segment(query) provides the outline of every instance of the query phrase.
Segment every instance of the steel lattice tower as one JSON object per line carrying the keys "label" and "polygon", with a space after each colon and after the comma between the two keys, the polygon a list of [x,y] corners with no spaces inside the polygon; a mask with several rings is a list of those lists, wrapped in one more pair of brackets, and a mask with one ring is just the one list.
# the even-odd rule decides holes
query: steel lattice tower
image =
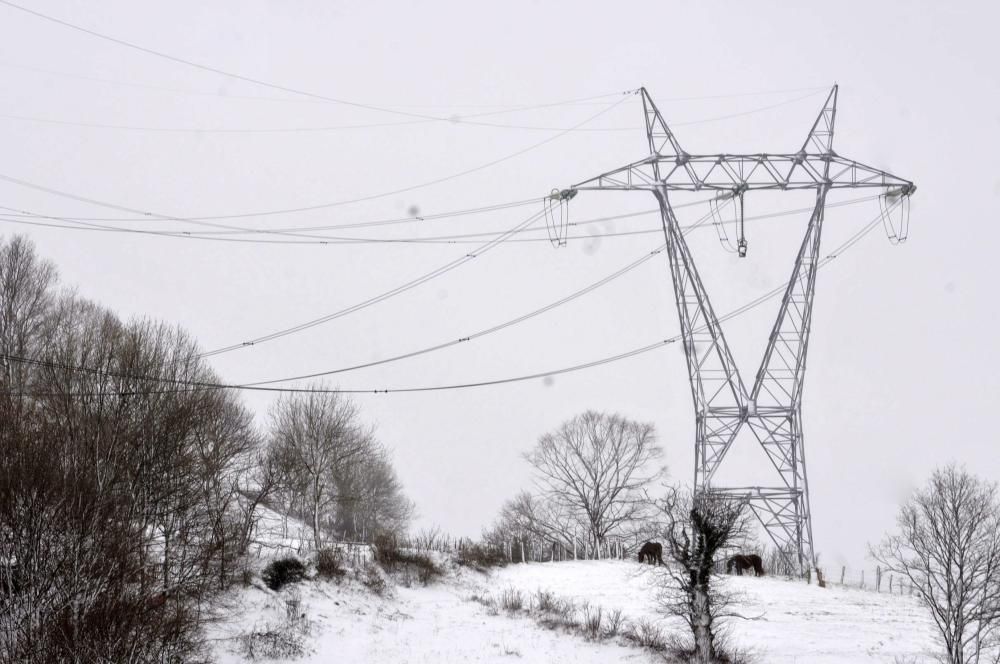
{"label": "steel lattice tower", "polygon": [[[552,194],[552,200],[567,201],[582,190],[643,190],[652,192],[659,204],[695,410],[696,421],[694,491],[710,491],[744,497],[772,540],[800,571],[815,564],[801,413],[803,386],[826,196],[831,189],[874,188],[897,202],[907,199],[916,189],[912,182],[841,156],[832,150],[838,89],[835,84],[800,150],[794,153],[721,154],[693,155],[683,150],[644,87],[639,90],[643,104],[649,156]],[[743,381],[670,204],[671,191],[710,191],[733,198],[741,216],[744,193],[754,190],[807,190],[815,190],[815,204],[755,380],[749,390]],[[713,477],[743,426],[748,425],[777,471],[781,481],[772,487],[713,487]],[[746,251],[741,237],[740,255]]]}

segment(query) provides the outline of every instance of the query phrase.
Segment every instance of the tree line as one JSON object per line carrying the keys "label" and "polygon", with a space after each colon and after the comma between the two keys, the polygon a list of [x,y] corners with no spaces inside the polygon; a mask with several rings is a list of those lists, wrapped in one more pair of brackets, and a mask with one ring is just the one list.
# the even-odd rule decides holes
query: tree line
{"label": "tree line", "polygon": [[507,555],[510,561],[538,559],[584,559],[620,556],[630,549],[637,539],[655,534],[650,528],[651,505],[645,494],[647,488],[664,476],[665,468],[659,463],[663,455],[653,424],[634,421],[618,414],[609,414],[590,410],[569,419],[553,431],[543,434],[524,458],[533,471],[533,488],[520,492],[504,504],[493,526],[484,533],[484,540]]}
{"label": "tree line", "polygon": [[[646,539],[660,541],[668,567],[660,579],[659,609],[685,624],[691,639],[675,653],[683,660],[704,663],[732,660],[732,653],[719,646],[720,622],[740,616],[737,597],[716,579],[728,554],[758,550],[747,499],[708,492],[698,494],[662,483],[664,471],[653,425],[632,421],[619,415],[586,411],[545,434],[524,457],[533,470],[533,487],[506,501],[493,525],[484,532],[484,541],[510,562],[600,558],[634,552],[634,544]],[[942,659],[950,664],[1000,663],[1000,488],[954,464],[935,470],[925,485],[914,491],[900,506],[896,527],[868,551],[881,570],[902,577],[929,614],[942,647]],[[787,558],[775,549],[766,554],[768,573],[794,575]]]}
{"label": "tree line", "polygon": [[198,387],[220,381],[189,334],[171,324],[147,319],[122,320],[111,311],[61,286],[55,265],[39,256],[30,240],[17,235],[0,243],[0,662],[188,661],[199,653],[199,625],[212,614],[214,597],[241,576],[262,504],[306,518],[314,530],[314,546],[321,547],[327,538],[371,539],[382,531],[404,529],[414,512],[392,467],[390,455],[350,399],[335,393],[299,393],[280,398],[273,404],[266,426],[260,427],[234,391]]}

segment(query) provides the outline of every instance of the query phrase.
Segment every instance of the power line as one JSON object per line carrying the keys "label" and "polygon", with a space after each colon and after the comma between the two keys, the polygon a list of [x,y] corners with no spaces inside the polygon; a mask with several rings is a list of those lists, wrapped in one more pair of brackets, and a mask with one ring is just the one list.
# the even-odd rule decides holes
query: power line
{"label": "power line", "polygon": [[[271,134],[328,132],[361,129],[383,128],[427,122],[427,120],[318,126],[255,128],[162,127],[78,121],[11,114],[0,114],[0,118],[24,122],[104,130],[159,133],[188,133],[197,135],[212,134]],[[448,121],[453,125],[487,126],[492,128],[534,131],[599,132],[624,132],[635,131],[636,127],[571,127],[528,125],[523,124],[471,122],[467,119],[502,113],[512,113],[514,109],[452,117]],[[674,122],[672,126],[686,126],[716,122],[751,115],[798,102],[815,96],[823,90],[817,90],[795,98],[739,112],[686,121]],[[548,104],[516,109],[520,111],[576,103],[572,101],[561,104]],[[611,95],[603,95],[595,98],[603,98]]]}
{"label": "power line", "polygon": [[[409,120],[389,122],[373,122],[318,126],[253,128],[164,127],[79,121],[12,114],[0,114],[0,118],[18,121],[106,130],[159,133],[226,134],[273,134],[327,132],[362,129],[385,128],[439,122],[438,118],[423,120]],[[631,94],[627,91],[594,96],[586,98],[492,111],[450,116],[447,120],[450,125],[543,131],[634,131],[634,127],[597,129],[554,127],[504,123],[472,121],[476,118],[578,104],[583,102]],[[786,101],[778,104],[748,111],[752,113],[791,103],[819,93],[813,92],[803,97]]]}
{"label": "power line", "polygon": [[[224,231],[193,231],[184,233],[188,235],[197,235],[239,233],[251,234],[264,233],[271,231],[296,232],[304,232],[347,229],[418,223],[456,217],[470,216],[476,214],[504,210],[525,205],[541,203],[546,197],[536,197],[529,199],[525,199],[476,207],[429,214],[421,214],[339,224],[291,227],[273,227],[267,228]],[[23,210],[18,214],[9,214],[4,216],[13,217],[37,217],[78,221],[98,221],[117,222],[140,221],[170,221],[170,219],[159,219],[155,217],[93,217],[77,215],[67,215],[59,216]],[[138,230],[122,227],[123,231]],[[12,210],[16,208],[6,207],[2,209]],[[201,219],[196,216],[191,219]]]}
{"label": "power line", "polygon": [[[247,243],[278,244],[315,244],[319,245],[388,242],[389,240],[328,236],[303,234],[295,229],[253,229],[231,230],[226,233],[218,232],[214,235],[206,232],[158,230],[132,228],[89,222],[86,218],[49,215],[0,205],[0,209],[11,211],[16,214],[0,214],[0,219],[10,223],[75,230],[97,231],[136,234],[187,239]],[[531,204],[541,203],[544,199],[540,198],[488,208],[483,208],[440,216],[440,218],[465,216],[485,212],[504,210]],[[302,240],[247,239],[243,238],[221,237],[228,234],[237,235],[278,235],[312,239]],[[66,225],[27,221],[27,219],[42,219],[65,222]],[[348,226],[382,225],[381,222],[359,222]],[[419,221],[418,219],[408,218],[407,222]],[[403,220],[388,223],[403,223]]]}
{"label": "power line", "polygon": [[488,241],[465,255],[392,289],[335,312],[248,340],[202,353],[200,357],[209,357],[256,345],[297,333],[356,312],[405,292],[460,267],[496,247],[517,232],[543,216],[543,211],[539,211],[510,229],[504,234]]}
{"label": "power line", "polygon": [[[116,86],[131,87],[187,95],[216,97],[228,100],[246,100],[268,102],[326,104],[325,100],[306,98],[267,97],[175,88],[147,83],[124,81],[38,67],[10,62],[0,62],[0,66],[60,77],[101,83]],[[438,109],[473,108],[508,109],[512,112],[533,108],[556,105],[587,105],[593,99],[610,95],[598,95],[573,100],[540,104],[536,103],[470,104],[455,103],[447,104],[385,104],[389,107],[400,108],[433,108]],[[825,90],[825,86],[775,90],[693,96],[672,97],[660,98],[666,102],[699,101],[717,99],[727,99],[743,97],[754,97],[783,94],[795,94],[808,91]]]}
{"label": "power line", "polygon": [[[76,230],[129,233],[186,239],[254,243],[299,245],[308,244],[328,245],[343,244],[393,244],[402,243],[425,244],[473,244],[483,241],[474,238],[496,237],[508,231],[493,231],[424,238],[417,237],[385,238],[312,235],[282,231],[283,235],[308,238],[304,240],[257,240],[222,236],[241,234],[276,234],[278,229],[208,232],[149,230],[90,223],[80,218],[41,214],[0,205],[0,209],[17,211],[22,214],[0,214],[0,220],[28,225]],[[652,211],[646,211],[639,213],[629,213],[576,222],[571,222],[570,226],[579,226],[644,215]],[[64,225],[25,221],[26,217],[64,222],[72,225]],[[495,209],[506,209],[531,203],[540,203],[545,199],[540,198]],[[542,231],[544,227],[529,227],[518,230],[517,234]],[[706,204],[709,199],[676,206],[680,208]],[[509,241],[542,241],[542,239],[527,238],[519,240],[513,239]]]}
{"label": "power line", "polygon": [[[562,299],[519,317],[465,337],[390,358],[345,368],[303,376],[267,381],[253,385],[288,381],[334,374],[388,363],[440,350],[490,334],[535,317],[584,295],[634,269],[662,251],[662,245],[653,251],[614,273]],[[356,312],[414,288],[454,269],[491,249],[505,239],[501,236],[482,246],[479,251],[459,259],[388,291],[328,315],[248,341],[204,353],[199,357],[206,357],[231,351],[289,335]],[[711,212],[684,230],[686,235],[713,216]],[[523,226],[538,218],[539,213],[517,225]],[[785,216],[792,211],[786,211],[775,216]],[[518,232],[518,227],[513,227],[508,233]]]}
{"label": "power line", "polygon": [[[14,211],[20,214],[0,214],[0,221],[25,225],[73,230],[125,233],[171,237],[175,238],[243,243],[305,245],[374,244],[476,244],[483,238],[499,236],[507,231],[496,230],[424,237],[377,238],[373,237],[350,237],[315,235],[304,235],[299,232],[311,227],[283,229],[286,235],[295,231],[295,236],[310,239],[300,240],[259,240],[227,237],[233,235],[271,233],[278,229],[255,229],[244,231],[158,231],[88,223],[79,217],[67,217],[37,213],[0,205],[0,210]],[[633,236],[660,233],[662,228],[655,228],[616,232],[590,233],[583,235],[567,235],[566,240],[587,240],[597,238]],[[567,223],[567,227],[576,227],[655,214],[659,213],[658,208],[644,211],[607,216]],[[767,219],[807,212],[813,208],[798,208],[783,211],[745,217],[745,221]],[[457,213],[451,216],[502,209],[534,203],[540,203],[543,199],[539,198],[495,208],[483,208],[466,213]],[[878,196],[869,196],[829,204],[828,208],[875,200]],[[516,237],[507,241],[513,243],[551,242],[548,238]],[[518,231],[517,235],[544,231],[545,227],[531,226]],[[677,209],[710,203],[710,199],[672,206]],[[61,221],[68,225],[26,221],[26,217],[54,221]],[[736,222],[719,222],[731,225]]]}
{"label": "power line", "polygon": [[[327,315],[247,341],[202,353],[199,357],[210,357],[290,335],[356,312],[410,290],[454,269],[490,250],[505,240],[506,236],[500,236],[483,245],[476,251],[378,295]],[[258,384],[278,382],[338,373],[383,364],[424,354],[456,345],[501,330],[539,315],[586,294],[637,267],[662,251],[662,245],[647,256],[643,257],[615,273],[556,302],[512,320],[462,338],[391,358],[347,368],[303,376],[267,381]],[[536,213],[507,232],[508,236],[517,232],[540,217],[542,213]],[[701,225],[704,221],[712,216],[710,212],[686,230],[686,234]]]}
{"label": "power line", "polygon": [[[256,386],[318,378],[382,365],[442,350],[486,336],[521,323],[539,316],[586,295],[634,270],[660,254],[666,247],[665,242],[630,263],[598,280],[557,300],[532,311],[477,332],[446,342],[432,345],[418,350],[365,363],[329,370],[279,379],[273,379],[241,384],[249,386]],[[702,226],[714,215],[711,211],[683,229],[684,237]],[[856,233],[848,240],[852,246],[859,238]],[[773,297],[774,293],[770,291],[763,299]],[[871,200],[871,196],[858,200]],[[776,290],[784,290],[785,284]],[[799,211],[809,212],[811,208]]]}
{"label": "power line", "polygon": [[[294,213],[323,209],[373,200],[428,187],[462,177],[491,167],[514,158],[541,147],[569,133],[570,128],[531,145],[488,162],[445,176],[402,188],[345,200],[303,207],[228,215],[197,217],[182,217],[160,214],[102,201],[62,191],[27,181],[4,174],[0,174],[1,180],[54,195],[92,204],[97,206],[170,221],[178,221],[203,226],[224,228],[231,230],[248,230],[241,227],[212,223],[208,220],[231,219]],[[616,102],[589,116],[574,127],[581,127],[625,102],[626,96]],[[8,4],[4,0],[0,0],[0,4]],[[278,230],[275,234],[282,235]]]}
{"label": "power line", "polygon": [[[170,61],[237,80],[284,92],[337,104],[428,121],[439,121],[450,122],[451,118],[430,115],[395,109],[389,107],[328,96],[227,71],[213,66],[200,63],[98,32],[70,22],[28,8],[6,0],[0,0],[0,4],[99,39]],[[473,121],[467,124],[482,124],[489,127],[489,123]]]}
{"label": "power line", "polygon": [[[262,381],[256,384],[230,384],[173,379],[145,376],[135,376],[62,363],[20,357],[8,354],[0,354],[6,360],[26,364],[126,379],[185,385],[188,389],[109,393],[105,392],[85,393],[18,393],[14,396],[40,397],[55,396],[88,397],[116,395],[151,395],[206,390],[231,389],[249,391],[300,393],[380,394],[441,391],[500,385],[575,372],[619,361],[655,350],[681,340],[682,335],[675,336],[601,359],[542,372],[500,379],[443,385],[402,388],[368,389],[341,389],[276,387],[264,385]],[[854,246],[864,237],[881,224],[882,215],[880,214],[818,262],[817,269],[824,267]],[[771,290],[718,318],[718,322],[724,322],[741,315],[759,306],[764,302],[784,292],[789,284],[785,283]],[[698,332],[705,330],[703,326],[693,331]],[[894,209],[898,202],[888,209]]]}
{"label": "power line", "polygon": [[[539,316],[586,295],[630,272],[654,258],[666,248],[666,244],[662,243],[652,250],[616,271],[560,299],[514,318],[465,336],[443,343],[437,344],[412,352],[348,367],[292,377],[247,383],[250,386],[255,386],[317,378],[381,365],[426,354],[471,341],[495,333]],[[712,217],[711,211],[684,230],[684,236],[699,227]]]}
{"label": "power line", "polygon": [[[0,0],[0,4],[99,39],[170,61],[256,85],[317,100],[386,113],[432,121],[451,121],[451,118],[416,113],[373,104],[332,97],[279,84],[231,72],[160,51],[95,31],[59,18],[54,17],[5,0]],[[490,124],[473,121],[469,124]]]}

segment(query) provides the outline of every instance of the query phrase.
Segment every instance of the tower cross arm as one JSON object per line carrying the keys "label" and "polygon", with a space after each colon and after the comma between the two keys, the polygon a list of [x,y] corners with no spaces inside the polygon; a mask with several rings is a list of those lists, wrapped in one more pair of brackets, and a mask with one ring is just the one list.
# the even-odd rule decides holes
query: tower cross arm
{"label": "tower cross arm", "polygon": [[573,185],[570,190],[654,190],[662,187],[672,191],[724,191],[740,193],[752,190],[792,190],[826,188],[880,188],[902,194],[910,194],[916,189],[913,183],[890,173],[832,153],[819,154],[799,153],[763,154],[655,155],[626,165]]}

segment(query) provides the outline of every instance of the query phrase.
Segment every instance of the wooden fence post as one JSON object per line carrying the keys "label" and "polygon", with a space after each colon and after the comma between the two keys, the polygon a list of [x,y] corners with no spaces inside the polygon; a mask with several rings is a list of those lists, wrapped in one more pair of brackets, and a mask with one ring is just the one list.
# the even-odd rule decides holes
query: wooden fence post
{"label": "wooden fence post", "polygon": [[860,584],[860,588],[864,589],[865,585],[864,578],[864,571],[862,568],[861,573]]}
{"label": "wooden fence post", "polygon": [[840,577],[840,585],[844,585],[845,576],[846,570],[846,566],[842,566],[842,569]]}
{"label": "wooden fence post", "polygon": [[880,592],[881,576],[882,578],[881,569],[878,565],[876,568],[876,581],[875,579],[876,592]]}

